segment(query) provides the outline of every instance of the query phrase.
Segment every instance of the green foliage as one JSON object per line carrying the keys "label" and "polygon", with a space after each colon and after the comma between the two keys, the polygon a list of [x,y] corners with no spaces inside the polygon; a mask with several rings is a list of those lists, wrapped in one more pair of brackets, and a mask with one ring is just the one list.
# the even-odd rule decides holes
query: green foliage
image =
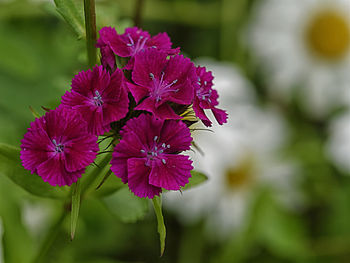
{"label": "green foliage", "polygon": [[162,212],[162,203],[161,196],[155,196],[152,200],[153,205],[157,220],[158,227],[157,227],[159,235],[160,241],[160,256],[162,256],[164,252],[165,248],[166,230],[166,228],[164,222],[164,218]]}
{"label": "green foliage", "polygon": [[184,187],[183,186],[182,190],[187,190],[191,188],[195,187],[203,183],[208,180],[208,177],[203,173],[193,170],[191,172],[192,177],[189,179],[189,183]]}
{"label": "green foliage", "polygon": [[79,39],[80,38],[85,37],[85,32],[83,16],[81,10],[79,11],[76,6],[73,0],[54,0],[57,10],[62,16],[68,24],[73,30]]}
{"label": "green foliage", "polygon": [[0,218],[2,222],[4,230],[3,241],[2,239],[3,246],[4,262],[9,263],[27,263],[31,262],[34,250],[34,243],[32,239],[24,225],[23,226],[21,211],[20,200],[16,191],[11,191],[11,185],[2,178],[0,181]]}
{"label": "green foliage", "polygon": [[[108,170],[106,174],[108,176],[105,180],[105,176],[103,179],[104,180],[103,184],[97,189],[96,187],[95,189],[90,191],[89,194],[91,197],[95,197],[102,198],[113,194],[120,189],[126,185],[122,183],[121,179],[116,176],[112,173],[111,174],[110,166],[107,167]],[[101,181],[100,185],[103,182]]]}
{"label": "green foliage", "polygon": [[297,260],[305,259],[310,256],[310,249],[308,248],[309,244],[307,237],[307,234],[304,223],[291,213],[282,208],[276,201],[269,196],[269,194],[264,192],[260,198],[254,216],[255,220],[254,221],[255,225],[253,227],[258,240],[269,250],[282,258]]}
{"label": "green foliage", "polygon": [[144,198],[140,198],[131,193],[128,187],[123,187],[118,191],[113,194],[103,198],[103,202],[105,203],[107,207],[117,218],[123,222],[127,223],[131,223],[141,219],[145,216],[149,209],[148,200]]}
{"label": "green foliage", "polygon": [[73,240],[75,235],[75,232],[79,215],[80,203],[81,192],[81,188],[80,179],[75,183],[73,184],[72,189],[72,197],[71,216],[71,240]]}
{"label": "green foliage", "polygon": [[63,188],[53,187],[47,183],[44,182],[39,176],[35,175],[31,175],[29,171],[25,170],[21,164],[20,155],[20,149],[16,147],[2,143],[0,143],[0,175],[5,176],[9,178],[15,183],[30,193],[37,196],[50,198],[61,199],[67,197],[67,192]]}

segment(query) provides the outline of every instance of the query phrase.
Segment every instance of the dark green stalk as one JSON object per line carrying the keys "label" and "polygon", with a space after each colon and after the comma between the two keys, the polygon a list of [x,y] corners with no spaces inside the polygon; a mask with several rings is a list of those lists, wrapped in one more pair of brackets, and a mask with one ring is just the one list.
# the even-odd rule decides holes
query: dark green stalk
{"label": "dark green stalk", "polygon": [[135,6],[133,21],[134,19],[134,25],[138,27],[141,27],[142,19],[142,11],[144,4],[144,0],[137,0]]}
{"label": "dark green stalk", "polygon": [[96,50],[95,44],[96,46],[96,23],[95,4],[95,0],[84,0],[84,7],[85,21],[86,37],[87,47],[88,63],[89,67],[93,67],[96,63],[97,59]]}

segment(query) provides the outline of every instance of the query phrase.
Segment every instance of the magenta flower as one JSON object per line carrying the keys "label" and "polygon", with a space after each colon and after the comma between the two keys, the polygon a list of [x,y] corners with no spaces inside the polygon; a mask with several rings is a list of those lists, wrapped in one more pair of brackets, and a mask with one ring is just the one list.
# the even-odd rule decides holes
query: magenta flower
{"label": "magenta flower", "polygon": [[104,27],[99,31],[100,37],[97,42],[96,47],[100,48],[101,56],[101,62],[104,68],[109,70],[109,69],[113,72],[116,68],[116,62],[115,55],[110,46],[110,44],[109,39],[117,37],[116,30],[110,27]]}
{"label": "magenta flower", "polygon": [[88,134],[86,127],[86,123],[79,114],[62,106],[58,109],[47,112],[44,116],[37,119],[33,122],[22,140],[20,158],[25,169],[30,170],[32,174],[37,173],[46,182],[53,186],[59,186],[70,185],[78,180],[84,172],[86,167],[93,162],[99,149],[96,136]]}
{"label": "magenta flower", "polygon": [[202,120],[203,124],[209,127],[212,123],[205,114],[204,109],[210,109],[217,121],[221,125],[227,122],[227,113],[223,110],[216,108],[218,104],[218,94],[216,90],[212,89],[213,83],[213,77],[210,71],[208,73],[205,67],[198,66],[196,69],[198,80],[198,85],[195,86],[195,94],[193,104],[193,109],[197,117]]}
{"label": "magenta flower", "polygon": [[101,135],[110,129],[110,123],[121,119],[127,115],[129,102],[124,82],[123,72],[119,69],[117,69],[111,74],[104,70],[102,66],[95,66],[93,70],[83,71],[76,75],[72,81],[72,90],[65,93],[62,98],[62,102],[63,106],[69,107],[80,112],[83,117],[86,121],[88,126],[88,131],[92,134],[97,135]]}
{"label": "magenta flower", "polygon": [[130,189],[136,196],[152,198],[162,192],[162,188],[169,190],[178,190],[187,184],[190,177],[191,177],[192,163],[188,156],[177,154],[182,151],[190,149],[192,139],[188,128],[182,121],[170,120],[159,120],[148,114],[141,114],[139,117],[129,120],[121,132],[122,139],[113,152],[111,164],[111,169],[124,183],[128,183]]}
{"label": "magenta flower", "polygon": [[105,28],[105,27],[100,30],[100,38],[97,43],[107,43],[111,50],[116,54],[121,57],[130,57],[128,64],[124,67],[127,69],[132,69],[135,55],[141,51],[150,48],[154,48],[163,51],[169,55],[179,54],[179,48],[173,49],[171,48],[172,44],[169,37],[166,33],[160,33],[155,36],[151,37],[149,33],[140,29],[136,27],[128,28],[126,29],[124,34],[118,35],[115,29],[111,28]]}
{"label": "magenta flower", "polygon": [[163,119],[178,119],[180,118],[169,105],[168,102],[173,102],[179,104],[188,105],[192,103],[194,91],[193,84],[197,78],[194,66],[190,59],[186,58],[181,55],[176,55],[168,59],[166,53],[155,49],[148,49],[135,55],[135,61],[134,68],[132,72],[132,80],[138,85],[128,84],[128,86],[137,103],[143,101],[134,109],[139,110],[144,110],[153,113],[156,118]]}

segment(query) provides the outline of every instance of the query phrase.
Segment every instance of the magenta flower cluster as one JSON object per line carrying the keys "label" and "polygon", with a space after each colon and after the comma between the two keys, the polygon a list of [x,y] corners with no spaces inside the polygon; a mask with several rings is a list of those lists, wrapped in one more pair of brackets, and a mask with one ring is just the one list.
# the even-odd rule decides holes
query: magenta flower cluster
{"label": "magenta flower cluster", "polygon": [[[193,167],[189,157],[180,153],[190,149],[192,141],[189,125],[194,123],[182,121],[184,114],[192,109],[196,116],[207,126],[212,125],[204,110],[211,110],[215,118],[220,125],[227,121],[227,114],[222,110],[217,108],[218,102],[218,94],[213,88],[213,75],[203,67],[195,67],[191,60],[179,54],[180,48],[173,48],[169,37],[165,32],[152,37],[148,32],[135,27],[126,29],[124,34],[118,34],[114,28],[105,27],[100,30],[100,36],[96,46],[100,49],[101,65],[79,73],[72,80],[71,89],[62,96],[61,104],[57,109],[48,111],[45,115],[35,120],[24,136],[21,147],[21,158],[23,167],[41,176],[43,180],[54,186],[72,185],[85,172],[85,168],[94,161],[99,150],[97,137],[113,133],[115,146],[112,154],[111,169],[129,188],[136,196],[151,198],[161,193],[163,188],[169,190],[179,190],[188,183]],[[117,65],[117,61],[124,61],[123,65]]]}

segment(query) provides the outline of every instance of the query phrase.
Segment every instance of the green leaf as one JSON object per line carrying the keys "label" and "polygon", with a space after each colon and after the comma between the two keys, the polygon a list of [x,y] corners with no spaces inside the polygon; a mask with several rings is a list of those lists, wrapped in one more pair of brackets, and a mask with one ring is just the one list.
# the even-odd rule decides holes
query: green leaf
{"label": "green leaf", "polygon": [[189,183],[184,187],[183,186],[182,190],[186,190],[192,188],[201,184],[208,180],[208,177],[204,174],[200,172],[192,170],[191,173],[192,177],[189,179]]}
{"label": "green leaf", "polygon": [[107,197],[103,198],[103,200],[109,210],[118,218],[123,222],[128,223],[136,222],[138,220],[144,218],[149,208],[148,200],[144,198],[140,198],[131,193],[128,187],[123,187],[118,191],[111,195]]}
{"label": "green leaf", "polygon": [[[23,223],[23,218],[21,212],[21,204],[23,201],[18,192],[14,185],[6,178],[0,178],[0,224],[2,221],[3,229],[3,233],[2,240],[3,250],[4,262],[9,263],[15,263],[19,262],[23,263],[27,263],[31,262],[35,249],[34,244],[34,240],[32,239],[28,230]],[[2,256],[0,251],[0,262]]]}
{"label": "green leaf", "polygon": [[[125,183],[122,183],[121,179],[116,176],[112,173],[110,173],[110,166],[107,166],[108,170],[103,179],[104,181],[102,185],[98,188],[93,189],[89,192],[89,196],[101,198],[106,197],[113,194],[117,191],[125,187]],[[106,175],[110,174],[109,173],[111,174],[105,180]]]}
{"label": "green leaf", "polygon": [[33,118],[40,118],[41,117],[39,113],[31,106],[29,106],[30,111],[31,111],[33,116],[35,117]]}
{"label": "green leaf", "polygon": [[300,259],[304,259],[309,256],[310,249],[308,247],[308,243],[305,226],[300,218],[295,214],[288,211],[284,208],[275,200],[271,196],[267,194],[260,199],[260,205],[255,216],[258,220],[256,222],[257,231],[256,233],[263,244],[275,254],[281,257],[288,258],[295,260],[296,258]]}
{"label": "green leaf", "polygon": [[54,0],[57,10],[71,27],[76,34],[78,38],[81,38],[85,36],[84,21],[82,14],[78,10],[73,0]]}
{"label": "green leaf", "polygon": [[74,238],[75,233],[78,219],[79,215],[80,203],[81,192],[81,188],[80,179],[75,183],[73,184],[72,193],[72,198],[71,217],[71,240],[75,239]]}
{"label": "green leaf", "polygon": [[160,238],[160,255],[162,256],[164,252],[165,248],[166,229],[164,222],[164,219],[162,213],[162,204],[161,197],[156,196],[152,199],[154,210],[156,215],[158,226],[158,231]]}
{"label": "green leaf", "polygon": [[20,148],[16,147],[2,143],[0,143],[0,175],[5,175],[9,178],[15,183],[30,193],[37,196],[44,197],[59,199],[61,198],[65,198],[67,194],[64,190],[57,187],[54,187],[45,182],[37,175],[33,175],[22,167],[20,157]]}

